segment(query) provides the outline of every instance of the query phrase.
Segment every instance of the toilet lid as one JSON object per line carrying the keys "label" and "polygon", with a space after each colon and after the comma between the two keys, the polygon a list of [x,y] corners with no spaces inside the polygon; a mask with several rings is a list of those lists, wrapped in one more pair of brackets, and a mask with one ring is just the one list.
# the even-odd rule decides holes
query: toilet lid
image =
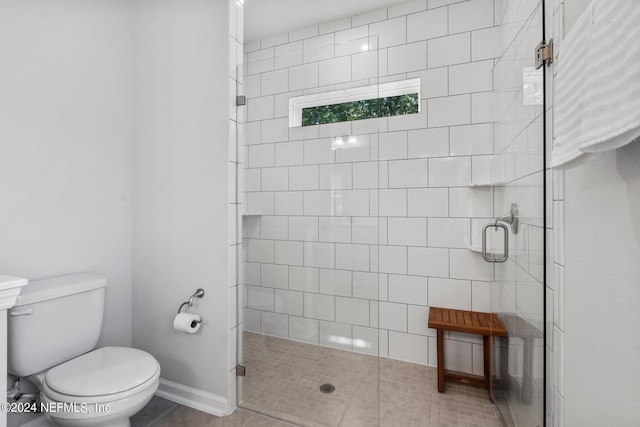
{"label": "toilet lid", "polygon": [[151,355],[143,351],[131,348],[117,347],[105,347],[85,354],[55,367],[46,373],[45,380],[48,387],[59,393],[76,396],[96,396],[122,392],[140,385],[152,378],[158,369],[157,363]]}

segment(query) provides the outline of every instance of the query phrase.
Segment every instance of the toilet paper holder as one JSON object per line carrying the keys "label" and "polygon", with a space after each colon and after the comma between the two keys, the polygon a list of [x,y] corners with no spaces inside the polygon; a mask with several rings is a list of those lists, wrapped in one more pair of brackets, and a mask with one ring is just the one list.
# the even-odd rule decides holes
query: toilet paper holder
{"label": "toilet paper holder", "polygon": [[178,314],[182,312],[183,307],[186,305],[189,307],[193,306],[194,300],[196,298],[202,298],[205,294],[203,289],[199,287],[196,291],[189,299],[188,301],[182,303],[179,308],[178,310]]}

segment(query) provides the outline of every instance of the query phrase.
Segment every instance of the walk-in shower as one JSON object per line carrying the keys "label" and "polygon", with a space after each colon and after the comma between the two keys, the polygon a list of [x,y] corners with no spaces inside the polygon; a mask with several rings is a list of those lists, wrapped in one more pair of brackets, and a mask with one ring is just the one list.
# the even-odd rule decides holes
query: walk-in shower
{"label": "walk-in shower", "polygon": [[[394,426],[454,424],[540,426],[544,425],[544,115],[542,71],[535,69],[534,47],[542,40],[543,6],[540,0],[474,0],[466,1],[416,1],[245,42],[244,63],[237,72],[247,102],[238,112],[244,122],[238,134],[243,147],[241,187],[243,248],[237,362],[246,368],[238,383],[238,405],[300,425],[325,426],[379,425]],[[497,313],[507,330],[506,338],[493,337],[491,401],[486,389],[448,382],[446,393],[438,393],[436,383],[437,346],[436,331],[427,327],[430,306]],[[445,368],[483,376],[483,337],[452,332],[445,334]],[[486,253],[509,253],[506,262],[486,262],[482,252],[483,228],[511,210],[513,202],[518,206],[519,226],[516,233],[507,228],[508,245],[490,239]]]}

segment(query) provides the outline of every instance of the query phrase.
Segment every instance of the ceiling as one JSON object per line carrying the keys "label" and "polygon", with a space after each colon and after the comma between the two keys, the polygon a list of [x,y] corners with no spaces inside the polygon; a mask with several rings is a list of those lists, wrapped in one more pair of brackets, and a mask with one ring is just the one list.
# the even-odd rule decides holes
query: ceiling
{"label": "ceiling", "polygon": [[408,0],[244,0],[245,11],[244,16],[244,42],[249,42],[317,24],[367,12],[406,2]]}

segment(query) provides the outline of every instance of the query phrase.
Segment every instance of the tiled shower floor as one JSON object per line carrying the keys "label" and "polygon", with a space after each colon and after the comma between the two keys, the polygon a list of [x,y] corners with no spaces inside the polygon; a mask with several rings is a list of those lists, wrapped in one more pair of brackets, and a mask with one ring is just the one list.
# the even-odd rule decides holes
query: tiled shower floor
{"label": "tiled shower floor", "polygon": [[[426,426],[503,426],[496,408],[489,399],[486,390],[447,382],[446,393],[437,393],[436,369],[420,365],[307,344],[247,332],[243,333],[243,363],[248,370],[242,385],[242,407],[296,424],[312,427],[321,426],[385,426],[393,427]],[[324,383],[332,383],[337,389],[331,394],[320,393],[319,386]]]}

